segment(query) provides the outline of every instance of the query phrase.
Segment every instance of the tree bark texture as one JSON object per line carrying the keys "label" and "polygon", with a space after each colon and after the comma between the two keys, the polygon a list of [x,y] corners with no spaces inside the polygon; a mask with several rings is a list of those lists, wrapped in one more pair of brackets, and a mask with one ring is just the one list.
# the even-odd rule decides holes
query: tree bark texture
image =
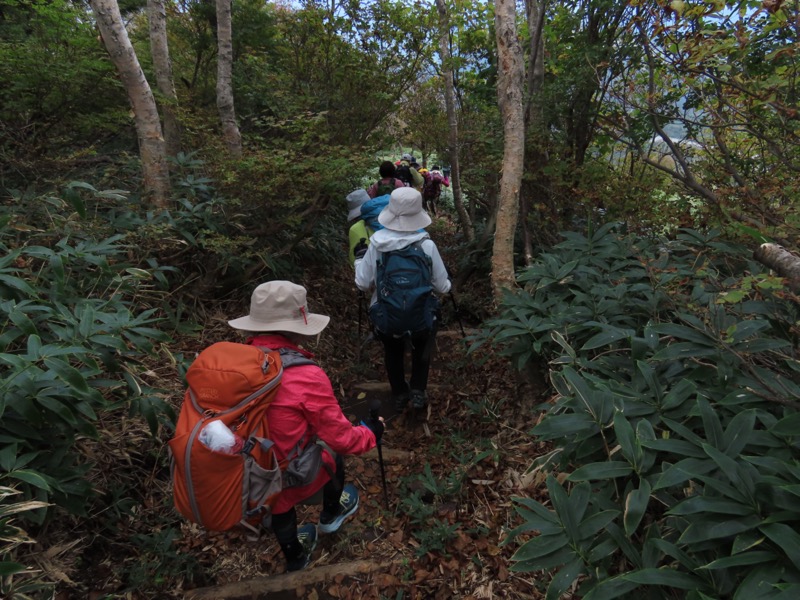
{"label": "tree bark texture", "polygon": [[143,175],[143,185],[148,201],[155,206],[163,208],[168,207],[169,197],[169,175],[164,142],[158,111],[152,91],[142,70],[123,23],[116,0],[91,0],[91,4],[105,46],[118,72],[132,107],[137,134]]}
{"label": "tree bark texture", "polygon": [[512,288],[515,284],[514,255],[514,240],[519,210],[519,195],[523,172],[525,137],[523,99],[523,89],[524,71],[522,49],[516,30],[516,6],[514,0],[497,0],[495,11],[495,22],[498,53],[498,80],[497,85],[498,103],[503,120],[504,142],[504,153],[497,212],[497,219],[492,260],[492,284],[496,301],[500,300],[503,289]]}
{"label": "tree bark texture", "polygon": [[238,159],[242,154],[242,144],[241,135],[236,120],[232,82],[233,58],[231,0],[216,0],[217,30],[218,51],[217,64],[217,83],[216,87],[217,105],[221,121],[223,140],[232,156]]}
{"label": "tree bark texture", "polygon": [[454,198],[454,203],[463,230],[468,241],[474,241],[474,232],[471,220],[464,205],[461,190],[460,183],[458,122],[455,104],[454,82],[449,42],[449,18],[445,0],[436,0],[439,19],[440,52],[442,63],[442,70],[445,86],[445,100],[449,134],[449,158],[451,170],[451,187]]}
{"label": "tree bark texture", "polygon": [[780,276],[786,278],[788,284],[791,289],[796,292],[800,289],[800,258],[779,245],[771,243],[764,243],[753,254],[754,259],[776,272]]}
{"label": "tree bark texture", "polygon": [[167,154],[172,157],[180,153],[180,125],[177,116],[177,95],[175,90],[167,37],[166,16],[164,0],[147,0],[147,9],[151,52],[158,90],[164,99],[161,109],[164,125],[163,129]]}

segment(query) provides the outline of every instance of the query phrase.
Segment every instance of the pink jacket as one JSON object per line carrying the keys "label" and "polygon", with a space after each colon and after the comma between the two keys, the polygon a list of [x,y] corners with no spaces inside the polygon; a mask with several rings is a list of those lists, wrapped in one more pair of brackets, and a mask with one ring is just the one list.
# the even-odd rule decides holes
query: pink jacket
{"label": "pink jacket", "polygon": [[[378,189],[378,185],[382,183],[389,183],[392,178],[383,178],[373,183],[368,189],[367,187],[367,192],[371,199],[377,196]],[[401,179],[395,178],[395,189],[405,187],[405,185]]]}
{"label": "pink jacket", "polygon": [[[375,435],[365,426],[353,426],[343,413],[335,396],[329,379],[322,369],[315,365],[299,365],[286,369],[275,399],[267,411],[271,439],[274,443],[278,460],[283,461],[292,451],[302,438],[306,443],[314,434],[338,454],[361,454],[376,446]],[[330,478],[326,469],[320,469],[317,479],[308,486],[284,489],[272,511],[278,514],[289,511],[294,505],[316,493]],[[298,351],[308,358],[313,358],[313,354],[299,348],[281,335],[269,333],[250,339],[247,343],[260,347],[275,350],[286,347]],[[334,458],[327,451],[323,453],[323,461],[335,471]]]}

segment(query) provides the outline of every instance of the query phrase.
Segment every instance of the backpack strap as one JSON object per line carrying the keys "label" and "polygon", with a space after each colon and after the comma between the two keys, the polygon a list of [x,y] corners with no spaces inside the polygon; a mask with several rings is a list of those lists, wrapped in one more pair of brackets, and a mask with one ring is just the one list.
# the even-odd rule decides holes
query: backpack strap
{"label": "backpack strap", "polygon": [[296,350],[288,348],[279,348],[279,352],[284,369],[296,366],[307,365],[316,365],[316,362],[302,354],[302,353]]}

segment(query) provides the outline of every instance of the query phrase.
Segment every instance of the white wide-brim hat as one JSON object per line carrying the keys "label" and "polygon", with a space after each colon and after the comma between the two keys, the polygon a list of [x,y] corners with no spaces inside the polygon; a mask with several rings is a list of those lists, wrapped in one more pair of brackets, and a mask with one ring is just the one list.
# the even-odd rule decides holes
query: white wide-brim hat
{"label": "white wide-brim hat", "polygon": [[392,191],[389,203],[381,212],[378,217],[379,223],[390,230],[405,232],[411,232],[426,228],[432,222],[430,216],[423,210],[421,193],[412,187],[401,187]]}
{"label": "white wide-brim hat", "polygon": [[368,193],[365,189],[357,189],[346,196],[348,213],[347,221],[351,221],[360,217],[361,215],[361,206],[366,202],[370,200]]}
{"label": "white wide-brim hat", "polygon": [[256,332],[283,331],[312,336],[318,334],[328,325],[331,317],[309,312],[306,300],[306,288],[288,281],[277,280],[261,284],[253,291],[251,298],[250,314],[227,322],[234,329]]}

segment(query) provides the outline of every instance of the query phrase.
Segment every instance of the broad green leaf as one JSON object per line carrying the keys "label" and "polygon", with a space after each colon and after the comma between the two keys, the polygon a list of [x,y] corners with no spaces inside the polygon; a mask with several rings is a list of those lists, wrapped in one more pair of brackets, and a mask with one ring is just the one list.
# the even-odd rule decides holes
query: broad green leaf
{"label": "broad green leaf", "polygon": [[698,398],[698,405],[703,423],[706,437],[711,445],[715,448],[722,449],[724,445],[723,440],[723,432],[721,423],[719,418],[709,402],[703,398]]}
{"label": "broad green leaf", "polygon": [[11,576],[15,574],[24,572],[27,568],[23,565],[12,561],[0,560],[0,577],[6,577]]}
{"label": "broad green leaf", "polygon": [[653,568],[643,569],[622,575],[623,579],[645,585],[661,585],[680,589],[693,590],[705,588],[703,580],[693,575],[664,567],[665,568]]}
{"label": "broad green leaf", "polygon": [[9,472],[7,476],[13,479],[18,479],[43,490],[47,491],[51,491],[51,487],[43,476],[38,472],[30,470],[24,470],[20,469]]}
{"label": "broad green leaf", "polygon": [[737,413],[729,423],[723,435],[723,447],[721,448],[727,456],[734,458],[738,458],[741,452],[748,443],[755,424],[756,411],[751,409]]}
{"label": "broad green leaf", "polygon": [[547,487],[552,504],[559,519],[564,526],[566,532],[569,539],[575,542],[579,541],[579,533],[578,522],[572,512],[567,493],[554,476],[548,474],[547,481]]}
{"label": "broad green leaf", "polygon": [[646,511],[650,496],[651,491],[651,487],[646,479],[641,479],[639,488],[631,491],[626,498],[625,503],[624,517],[623,518],[625,531],[627,535],[632,536],[638,527]]}
{"label": "broad green leaf", "polygon": [[736,554],[753,548],[761,544],[766,539],[764,535],[760,534],[757,530],[753,530],[737,535],[732,546],[731,554]]}
{"label": "broad green leaf", "polygon": [[742,486],[742,479],[739,475],[739,467],[736,461],[722,452],[715,447],[708,444],[704,444],[703,449],[706,453],[717,465],[720,468],[731,483],[737,486]]}
{"label": "broad green leaf", "polygon": [[581,351],[593,350],[605,346],[622,339],[628,339],[635,333],[634,330],[612,327],[606,325],[603,331],[593,336],[581,347]]}
{"label": "broad green leaf", "polygon": [[674,343],[655,353],[652,358],[654,361],[669,360],[681,360],[695,358],[702,358],[717,355],[719,351],[715,348],[705,347],[699,346],[695,343],[683,342],[678,343]]}
{"label": "broad green leaf", "polygon": [[517,550],[511,558],[511,560],[516,562],[523,561],[530,561],[547,555],[565,546],[569,541],[566,535],[551,535],[534,537],[527,541],[521,546]]}
{"label": "broad green leaf", "polygon": [[563,565],[575,559],[577,555],[570,547],[562,547],[562,548],[544,556],[532,560],[515,562],[510,566],[510,571],[515,572],[528,572],[552,569]]}
{"label": "broad green leaf", "polygon": [[9,287],[20,291],[31,297],[36,298],[37,296],[36,290],[25,281],[23,279],[9,275],[4,274],[0,274],[0,284],[4,284]]}
{"label": "broad green leaf", "polygon": [[716,468],[713,462],[707,459],[702,459],[686,458],[670,466],[661,474],[653,488],[655,490],[669,488],[712,471]]}
{"label": "broad green leaf", "polygon": [[602,580],[583,597],[583,600],[611,600],[627,594],[637,588],[639,584],[634,582],[628,581],[624,579],[620,576],[616,576],[608,579]]}
{"label": "broad green leaf", "polygon": [[773,523],[760,526],[759,529],[785,553],[792,562],[796,568],[800,569],[800,535],[791,527],[784,523]]}
{"label": "broad green leaf", "polygon": [[692,496],[680,502],[667,511],[667,514],[679,516],[708,513],[734,515],[738,515],[742,516],[755,514],[753,507],[742,503],[717,497],[698,496]]}
{"label": "broad green leaf", "polygon": [[89,393],[90,389],[83,375],[76,369],[60,359],[50,357],[46,357],[44,360],[45,365],[56,373],[60,379],[76,390],[83,393]]}
{"label": "broad green leaf", "polygon": [[715,347],[719,344],[715,339],[709,336],[706,332],[691,328],[687,326],[673,323],[660,323],[650,326],[652,330],[661,334],[670,336],[679,340],[684,340],[702,346]]}
{"label": "broad green leaf", "polygon": [[584,561],[580,558],[576,558],[564,566],[553,576],[547,589],[545,600],[559,600],[561,597],[577,578],[585,573]]}
{"label": "broad green leaf", "polygon": [[708,518],[701,520],[691,522],[679,538],[678,543],[687,545],[736,536],[745,531],[751,530],[758,526],[760,522],[760,518],[756,516],[751,516],[732,520],[721,520]]}
{"label": "broad green leaf", "polygon": [[535,500],[524,497],[513,497],[512,501],[521,505],[529,509],[542,519],[554,523],[558,523],[557,517],[554,513],[543,506]]}
{"label": "broad green leaf", "polygon": [[623,455],[631,464],[636,470],[638,466],[638,458],[640,453],[633,429],[630,423],[620,411],[616,411],[613,418],[614,430]]}
{"label": "broad green leaf", "polygon": [[619,510],[605,510],[593,514],[585,518],[580,525],[580,538],[583,540],[589,539],[603,529],[619,515]]}
{"label": "broad green leaf", "polygon": [[778,556],[774,553],[770,551],[754,551],[737,554],[730,556],[715,560],[708,564],[701,567],[701,568],[710,570],[757,564],[768,562],[774,562],[778,560]]}
{"label": "broad green leaf", "polygon": [[800,435],[800,413],[795,413],[782,419],[772,427],[770,431],[775,435],[783,436],[787,437]]}
{"label": "broad green leaf", "polygon": [[588,464],[577,469],[566,478],[570,481],[589,481],[609,479],[627,476],[633,474],[633,468],[629,463],[621,461],[607,461]]}

